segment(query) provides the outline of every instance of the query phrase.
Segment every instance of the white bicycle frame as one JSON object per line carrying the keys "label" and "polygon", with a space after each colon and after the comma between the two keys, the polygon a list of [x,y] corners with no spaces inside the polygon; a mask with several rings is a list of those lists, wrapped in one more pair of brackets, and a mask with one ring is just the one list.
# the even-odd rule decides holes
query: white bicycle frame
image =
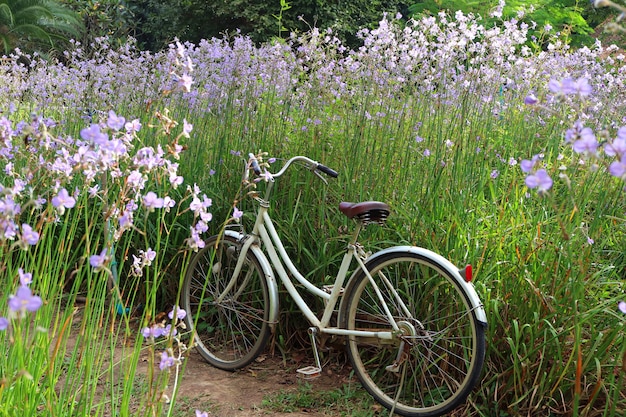
{"label": "white bicycle frame", "polygon": [[[251,249],[259,261],[266,277],[270,294],[270,315],[269,322],[273,329],[278,316],[278,289],[273,273],[274,268],[286,289],[308,321],[322,333],[333,335],[353,336],[391,340],[400,330],[383,297],[378,284],[369,273],[363,261],[360,248],[356,241],[361,227],[359,223],[344,256],[331,291],[327,292],[314,285],[301,274],[291,261],[279,237],[268,212],[270,205],[268,200],[275,178],[280,177],[293,162],[299,161],[314,169],[318,166],[317,162],[302,156],[296,156],[288,161],[278,173],[269,176],[265,199],[256,198],[259,206],[255,223],[252,232],[246,235],[232,230],[226,230],[225,234],[237,239],[244,240],[232,278],[216,302],[220,303],[232,289],[236,282],[246,257],[247,252]],[[376,292],[389,322],[392,327],[392,331],[367,331],[343,329],[329,325],[333,312],[341,294],[342,288],[353,259],[368,278]],[[368,259],[374,259],[392,252],[405,253],[411,252],[434,259],[440,263],[452,277],[462,285],[470,296],[469,302],[479,321],[486,323],[486,315],[482,305],[472,285],[463,279],[458,269],[445,258],[429,250],[412,246],[396,246],[377,252]],[[287,273],[285,266],[292,275],[310,293],[325,300],[326,304],[320,320],[304,300]],[[382,282],[393,295],[407,318],[412,316],[388,279],[381,275]],[[260,242],[269,256],[269,261],[261,247]],[[353,274],[357,274],[358,268]]]}

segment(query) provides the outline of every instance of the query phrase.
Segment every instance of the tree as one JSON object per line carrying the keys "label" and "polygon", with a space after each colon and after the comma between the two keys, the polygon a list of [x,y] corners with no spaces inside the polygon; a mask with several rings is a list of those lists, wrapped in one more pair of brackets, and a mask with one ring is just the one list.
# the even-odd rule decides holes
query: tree
{"label": "tree", "polygon": [[135,27],[134,22],[134,16],[127,6],[125,0],[59,0],[65,5],[75,11],[77,15],[82,21],[82,25],[84,28],[81,38],[77,39],[83,45],[88,48],[93,43],[96,38],[104,37],[108,37],[110,42],[114,46],[119,46],[127,42],[129,35],[133,35]]}
{"label": "tree", "polygon": [[282,0],[126,0],[128,7],[135,17],[137,31],[136,36],[141,46],[155,50],[164,47],[175,36],[182,40],[188,40],[196,43],[202,39],[221,36],[226,32],[232,33],[239,31],[259,43],[281,36],[287,36],[291,32],[305,32],[313,26],[323,29],[332,28],[335,34],[350,45],[354,45],[359,42],[356,36],[357,31],[364,27],[372,28],[379,22],[385,12],[407,14],[412,0]]}
{"label": "tree", "polygon": [[31,52],[38,51],[46,53],[52,50],[61,50],[64,42],[71,36],[78,36],[80,32],[80,22],[76,14],[56,1],[52,0],[0,0],[0,45],[6,55],[16,48],[20,48],[25,52]]}

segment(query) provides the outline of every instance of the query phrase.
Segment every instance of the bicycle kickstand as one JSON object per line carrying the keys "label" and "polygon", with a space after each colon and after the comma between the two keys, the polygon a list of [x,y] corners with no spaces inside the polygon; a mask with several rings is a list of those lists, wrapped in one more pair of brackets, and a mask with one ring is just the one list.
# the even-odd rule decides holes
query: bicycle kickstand
{"label": "bicycle kickstand", "polygon": [[301,374],[304,379],[314,379],[320,376],[322,370],[320,362],[318,349],[317,346],[316,337],[318,330],[316,327],[310,327],[308,330],[310,337],[315,359],[315,366],[308,366],[297,370],[298,373]]}
{"label": "bicycle kickstand", "polygon": [[403,339],[400,344],[398,353],[394,363],[385,367],[386,370],[391,372],[398,373],[402,364],[409,358],[408,351],[409,346]]}

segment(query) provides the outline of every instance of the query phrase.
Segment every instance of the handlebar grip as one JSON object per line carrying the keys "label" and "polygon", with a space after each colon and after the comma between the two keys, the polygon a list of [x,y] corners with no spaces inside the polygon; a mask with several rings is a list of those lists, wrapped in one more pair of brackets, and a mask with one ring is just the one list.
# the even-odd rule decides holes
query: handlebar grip
{"label": "handlebar grip", "polygon": [[255,156],[253,153],[249,153],[249,157],[251,165],[251,167],[256,175],[261,175],[261,169]]}
{"label": "handlebar grip", "polygon": [[330,176],[331,177],[336,178],[338,177],[338,173],[332,169],[325,166],[326,165],[318,164],[317,168],[316,169]]}

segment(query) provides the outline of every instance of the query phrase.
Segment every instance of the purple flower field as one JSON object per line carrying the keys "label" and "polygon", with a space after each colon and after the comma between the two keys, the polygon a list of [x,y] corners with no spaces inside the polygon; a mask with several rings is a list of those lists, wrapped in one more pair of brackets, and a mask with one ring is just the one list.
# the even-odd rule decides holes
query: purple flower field
{"label": "purple flower field", "polygon": [[[341,173],[328,187],[303,177],[286,178],[276,205],[287,245],[320,282],[337,271],[333,254],[341,250],[344,219],[334,210],[339,200],[386,200],[394,211],[387,228],[375,230],[363,238],[371,245],[410,244],[431,248],[459,265],[474,264],[475,282],[489,318],[487,359],[482,382],[459,415],[621,415],[625,410],[623,312],[626,234],[626,53],[618,47],[598,44],[591,48],[570,49],[563,35],[546,29],[542,46],[528,37],[528,25],[514,20],[486,29],[478,16],[442,14],[401,25],[396,18],[384,17],[378,28],[359,32],[364,46],[350,51],[330,31],[316,29],[259,47],[243,36],[202,41],[199,45],[173,43],[168,50],[155,54],[137,50],[132,42],[113,50],[104,38],[87,47],[76,43],[60,63],[16,53],[0,60],[0,275],[5,291],[0,292],[0,341],[10,353],[0,359],[0,368],[14,373],[0,384],[0,402],[21,415],[34,415],[45,406],[52,415],[98,410],[100,416],[120,410],[132,395],[129,388],[70,397],[82,387],[116,375],[117,369],[108,368],[106,334],[149,348],[159,384],[166,385],[165,373],[177,371],[185,356],[176,329],[152,322],[158,311],[170,311],[170,320],[182,319],[176,291],[189,256],[228,219],[245,224],[248,206],[236,198],[242,166],[241,155],[263,151],[280,160],[304,153]],[[83,298],[89,300],[78,345],[84,350],[65,351],[64,329],[76,323],[68,306]],[[153,391],[136,410],[163,410]],[[139,311],[140,326],[133,328],[117,311]],[[75,371],[63,369],[64,354],[71,358]],[[37,389],[42,400],[22,404]]]}

